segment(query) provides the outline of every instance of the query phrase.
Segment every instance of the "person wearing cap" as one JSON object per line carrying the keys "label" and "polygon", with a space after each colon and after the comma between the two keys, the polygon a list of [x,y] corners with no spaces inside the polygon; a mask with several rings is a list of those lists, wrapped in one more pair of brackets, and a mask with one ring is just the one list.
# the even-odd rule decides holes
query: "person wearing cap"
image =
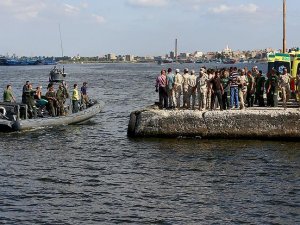
{"label": "person wearing cap", "polygon": [[192,96],[192,107],[193,111],[195,109],[196,95],[196,89],[197,91],[196,87],[197,83],[196,82],[197,77],[196,77],[194,69],[193,71],[192,69],[191,74],[188,81],[188,108],[190,108],[190,100]]}
{"label": "person wearing cap", "polygon": [[284,67],[283,72],[281,76],[280,74],[279,85],[281,89],[283,105],[284,109],[288,108],[287,107],[287,101],[289,101],[291,94],[290,86],[290,82],[292,78],[292,77],[288,72],[286,68],[285,69]]}
{"label": "person wearing cap", "polygon": [[175,101],[176,103],[175,94],[175,87],[174,89],[175,81],[175,76],[172,72],[172,69],[170,68],[168,68],[167,81],[167,86],[168,102],[169,105],[167,106],[170,108],[175,108]]}
{"label": "person wearing cap", "polygon": [[176,104],[176,108],[179,109],[181,105],[182,86],[183,80],[181,73],[180,75],[180,71],[181,70],[177,69],[175,71],[175,81],[174,86],[175,94]]}
{"label": "person wearing cap", "polygon": [[183,108],[187,108],[186,109],[190,107],[189,96],[189,91],[188,93],[189,87],[188,83],[190,78],[189,70],[186,67],[184,70],[184,73],[182,77],[183,77]]}
{"label": "person wearing cap", "polygon": [[87,92],[87,82],[83,82],[83,86],[82,86],[80,91],[81,93],[81,99],[83,107],[84,108],[86,108],[88,105],[89,100]]}
{"label": "person wearing cap", "polygon": [[199,74],[199,76],[197,78],[196,83],[198,95],[198,102],[199,108],[197,108],[201,111],[206,109],[206,104],[208,81],[208,75],[204,72],[206,72],[204,68],[201,68]]}
{"label": "person wearing cap", "polygon": [[160,109],[167,108],[168,106],[168,98],[166,86],[167,86],[166,70],[162,69],[160,74],[156,79],[156,91],[159,92],[159,107]]}

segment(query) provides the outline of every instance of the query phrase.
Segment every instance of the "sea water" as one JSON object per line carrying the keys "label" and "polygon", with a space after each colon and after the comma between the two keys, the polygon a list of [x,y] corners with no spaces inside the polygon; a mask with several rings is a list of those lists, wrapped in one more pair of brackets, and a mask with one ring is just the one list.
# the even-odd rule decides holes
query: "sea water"
{"label": "sea water", "polygon": [[[300,142],[237,140],[162,139],[156,138],[132,139],[127,137],[127,128],[130,112],[154,103],[158,98],[155,88],[155,79],[162,68],[186,68],[198,70],[202,64],[169,64],[165,65],[147,64],[68,64],[64,66],[70,88],[76,82],[80,88],[84,80],[88,82],[88,92],[91,98],[103,100],[106,104],[105,109],[86,125],[66,126],[50,129],[42,129],[26,132],[0,134],[0,224],[161,224],[300,224],[300,178]],[[27,66],[23,67],[0,67],[1,89],[10,83],[18,100],[20,101],[22,87],[26,80],[32,82],[34,87],[41,85],[45,94],[50,66]],[[258,64],[259,69],[266,70],[266,64]],[[221,67],[221,64],[213,64],[212,68]]]}

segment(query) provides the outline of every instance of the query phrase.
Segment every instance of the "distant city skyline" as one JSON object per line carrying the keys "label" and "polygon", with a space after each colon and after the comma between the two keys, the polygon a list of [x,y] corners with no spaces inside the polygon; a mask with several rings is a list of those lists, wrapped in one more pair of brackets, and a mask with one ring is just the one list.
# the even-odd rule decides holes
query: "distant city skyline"
{"label": "distant city skyline", "polygon": [[[11,54],[33,56],[39,55],[52,56],[61,56],[59,31],[58,27],[61,26],[64,55],[69,56],[79,55],[84,56],[103,56],[109,53],[151,56],[163,55],[174,50],[176,37],[178,41],[178,52],[211,51],[220,51],[228,45],[232,50],[248,50],[269,48],[282,49],[282,0],[154,0],[118,0],[104,1],[82,0],[0,0],[0,17],[3,22],[0,40],[0,54]],[[300,1],[292,0],[287,0],[287,48],[300,46],[299,16]]]}

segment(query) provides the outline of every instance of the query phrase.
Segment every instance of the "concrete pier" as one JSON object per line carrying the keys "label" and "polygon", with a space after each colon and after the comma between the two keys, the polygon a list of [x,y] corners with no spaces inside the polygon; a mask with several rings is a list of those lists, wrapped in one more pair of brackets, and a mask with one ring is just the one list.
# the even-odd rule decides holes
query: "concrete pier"
{"label": "concrete pier", "polygon": [[283,108],[257,108],[242,110],[212,111],[184,110],[160,110],[155,107],[149,107],[145,109],[136,111],[131,113],[128,128],[128,136],[133,137],[182,137],[219,138],[228,138],[232,139],[236,138],[257,139],[287,139],[300,140],[300,111],[294,108],[284,110]]}

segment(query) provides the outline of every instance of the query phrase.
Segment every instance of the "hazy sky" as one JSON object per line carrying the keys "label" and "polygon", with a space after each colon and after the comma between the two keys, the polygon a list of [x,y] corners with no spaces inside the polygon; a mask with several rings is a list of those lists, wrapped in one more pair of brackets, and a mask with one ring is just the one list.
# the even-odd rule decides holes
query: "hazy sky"
{"label": "hazy sky", "polygon": [[[282,47],[282,0],[0,0],[0,16],[1,24],[0,47],[0,54],[37,55],[57,56],[61,55],[59,32],[59,23],[61,26],[64,55],[71,56],[79,54],[83,56],[101,56],[108,53],[142,55],[162,55],[174,49],[175,38],[178,38],[179,52],[210,51],[222,50],[227,44],[234,50],[260,49],[270,47],[278,49]],[[287,39],[288,47],[300,46],[300,25],[300,0],[287,0]]]}

